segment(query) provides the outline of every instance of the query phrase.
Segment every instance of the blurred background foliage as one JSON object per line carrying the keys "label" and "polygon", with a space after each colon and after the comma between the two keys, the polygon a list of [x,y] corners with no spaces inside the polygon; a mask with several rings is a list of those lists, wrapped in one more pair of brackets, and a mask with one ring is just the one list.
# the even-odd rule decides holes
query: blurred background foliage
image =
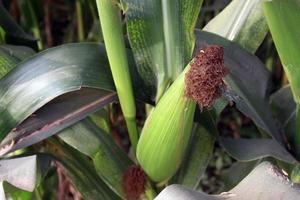
{"label": "blurred background foliage", "polygon": [[[36,49],[41,50],[67,43],[80,42],[103,42],[95,1],[89,0],[2,0],[3,4],[17,23],[28,33],[38,40]],[[246,164],[238,162],[229,156],[224,149],[219,146],[219,143],[215,143],[213,156],[201,180],[198,190],[213,194],[228,190],[240,180],[252,169],[256,161]],[[70,182],[68,176],[59,164],[56,164],[51,167],[46,176],[46,180],[32,194],[24,192],[15,199],[31,199],[30,195],[34,195],[36,199],[82,199],[81,195]],[[252,133],[259,133],[259,132],[251,119],[248,118],[232,106],[227,106],[222,112],[218,125],[219,135],[234,138],[254,138],[259,136]],[[255,54],[265,65],[271,73],[272,88],[268,88],[269,95],[270,94],[287,84],[287,79],[283,72],[283,68],[280,61],[270,33],[269,32]],[[114,104],[106,109],[101,111],[103,115],[107,117],[109,124],[104,124],[106,130],[110,130],[116,143],[127,152],[129,151],[129,141],[126,130],[125,122],[118,104]],[[226,6],[232,1],[229,0],[204,0],[197,23],[196,28],[201,29]],[[142,104],[137,104],[137,122],[140,127],[143,125],[147,111]],[[47,149],[47,143],[52,143],[58,146],[66,145],[56,141],[46,141],[30,147],[31,149],[40,148],[41,145]],[[73,150],[68,149],[61,157],[63,160],[66,156],[74,163],[79,161],[71,156]],[[126,29],[125,25],[126,19],[123,15],[124,31],[126,35]],[[126,41],[128,46],[130,42]],[[109,116],[106,112],[109,111]]]}

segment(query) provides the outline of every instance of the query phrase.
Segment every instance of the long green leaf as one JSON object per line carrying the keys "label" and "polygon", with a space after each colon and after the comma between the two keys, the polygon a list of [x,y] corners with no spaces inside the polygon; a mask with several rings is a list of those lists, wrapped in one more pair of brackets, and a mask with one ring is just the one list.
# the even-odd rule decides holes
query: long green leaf
{"label": "long green leaf", "polygon": [[233,163],[230,167],[224,174],[222,178],[223,182],[224,182],[224,186],[223,190],[225,191],[229,190],[238,184],[242,179],[246,177],[260,161],[261,160],[254,160],[256,161],[244,162],[237,162]]}
{"label": "long green leaf", "polygon": [[293,99],[293,95],[290,87],[289,86],[285,86],[279,90],[274,93],[270,96],[271,104],[273,108],[275,114],[283,126],[285,135],[287,136],[288,141],[293,145],[293,141],[296,130],[295,131],[296,123],[296,104]]}
{"label": "long green leaf", "polygon": [[120,199],[114,192],[110,190],[107,186],[97,174],[94,167],[92,162],[84,155],[79,152],[68,145],[60,141],[55,138],[51,138],[53,139],[48,140],[45,146],[45,151],[52,154],[62,166],[66,171],[69,178],[70,176],[71,181],[79,192],[80,192],[84,199],[89,200],[99,199],[108,200],[114,200]]}
{"label": "long green leaf", "polygon": [[141,0],[122,0],[126,8],[125,13],[127,21],[127,30],[131,46],[135,56],[135,60],[140,74],[154,93],[155,95],[151,98],[158,100],[163,93],[170,81],[174,80],[180,73],[191,58],[195,40],[193,35],[193,31],[202,2],[202,0],[184,0],[180,1],[158,0],[153,1]]}
{"label": "long green leaf", "polygon": [[212,156],[215,140],[214,136],[210,135],[210,134],[204,127],[200,126],[196,126],[193,131],[193,135],[190,142],[188,151],[186,152],[184,160],[181,168],[178,174],[178,177],[175,182],[183,185],[192,189],[197,187],[202,176]]}
{"label": "long green leaf", "polygon": [[[67,92],[77,90],[84,86],[87,86],[109,90],[114,90],[114,84],[113,84],[105,55],[104,49],[97,45],[83,44],[70,44],[46,50],[40,53],[20,64],[6,76],[0,80],[0,125],[1,139],[13,128],[39,108],[58,96]],[[103,63],[101,67],[100,63]]]}
{"label": "long green leaf", "polygon": [[110,136],[102,130],[97,127],[91,120],[86,119],[61,132],[58,136],[64,141],[68,144],[85,154],[89,156],[93,160],[96,170],[98,174],[107,184],[111,189],[117,193],[120,197],[125,198],[122,185],[122,178],[124,173],[129,166],[133,164],[131,160],[127,156],[114,142]]}
{"label": "long green leaf", "polygon": [[254,53],[263,40],[268,30],[266,20],[264,17],[262,7],[262,0],[246,0],[242,1],[238,0],[233,0],[225,9],[214,18],[205,26],[203,30],[211,32],[217,34],[230,40],[235,41],[250,52]]}
{"label": "long green leaf", "polygon": [[77,91],[65,94],[56,98],[37,111],[9,133],[0,144],[0,156],[21,148],[27,147],[53,135],[59,131],[88,116],[92,112],[94,112],[104,106],[117,100],[117,96],[115,92],[110,92],[88,88],[83,88]]}
{"label": "long green leaf", "polygon": [[240,161],[252,161],[271,156],[272,157],[288,163],[293,163],[293,164],[297,163],[297,160],[285,149],[277,142],[275,140],[269,139],[237,139],[221,138],[220,141],[221,144],[230,155],[236,159]]}
{"label": "long green leaf", "polygon": [[[82,87],[89,87],[113,91],[115,90],[103,44],[82,43],[80,44],[69,44],[46,50],[21,63],[13,70],[0,80],[0,130],[2,138],[17,125],[41,107],[58,96],[73,91],[78,90]],[[150,102],[149,98],[149,91],[145,90],[143,81],[136,72],[132,57],[129,53],[129,58],[136,96],[139,99],[149,99],[145,101]]]}

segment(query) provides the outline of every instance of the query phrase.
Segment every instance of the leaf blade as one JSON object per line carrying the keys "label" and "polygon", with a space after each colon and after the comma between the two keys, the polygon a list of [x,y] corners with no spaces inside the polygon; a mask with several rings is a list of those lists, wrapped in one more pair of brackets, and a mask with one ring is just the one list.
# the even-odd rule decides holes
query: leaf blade
{"label": "leaf blade", "polygon": [[278,143],[275,141],[271,139],[238,139],[220,138],[220,143],[231,156],[240,161],[246,162],[261,159],[270,156],[288,163],[292,163],[294,164],[299,162],[283,147]]}

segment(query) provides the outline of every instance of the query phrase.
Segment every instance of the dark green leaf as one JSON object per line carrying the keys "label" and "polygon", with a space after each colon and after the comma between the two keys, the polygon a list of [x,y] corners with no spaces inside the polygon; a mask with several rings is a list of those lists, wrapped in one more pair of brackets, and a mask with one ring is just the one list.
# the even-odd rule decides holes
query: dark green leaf
{"label": "dark green leaf", "polygon": [[284,129],[284,132],[288,139],[291,145],[294,138],[296,123],[296,104],[293,99],[293,95],[291,90],[289,86],[285,86],[279,90],[270,97],[272,107],[274,108],[275,112],[274,112],[279,120],[282,124]]}
{"label": "dark green leaf", "polygon": [[129,38],[135,57],[135,59],[139,73],[146,82],[147,88],[152,91],[153,96],[152,97],[153,100],[158,100],[170,82],[175,80],[175,79],[181,72],[191,58],[195,40],[194,38],[193,31],[202,2],[202,0],[163,1],[157,0],[153,1],[141,0],[123,0],[123,7],[126,7],[125,13],[127,21],[127,30]]}
{"label": "dark green leaf", "polygon": [[228,170],[228,172],[227,170],[222,178],[222,179],[224,182],[224,186],[223,190],[226,191],[230,190],[231,189],[235,186],[244,178],[252,171],[255,166],[259,161],[255,160],[257,161],[243,162],[236,162],[232,164]]}
{"label": "dark green leaf", "polygon": [[[0,80],[0,130],[2,138],[17,125],[33,113],[51,100],[65,93],[78,90],[82,87],[88,87],[101,89],[110,91],[114,91],[114,86],[104,48],[101,44],[82,43],[80,44],[69,44],[46,50],[28,59],[24,62],[19,64],[16,68]],[[129,53],[129,60],[131,64],[131,73],[134,80],[134,87],[137,99],[148,99],[149,91],[145,90],[143,82],[136,72],[132,58]]]}
{"label": "dark green leaf", "polygon": [[101,199],[106,200],[116,200],[120,199],[115,193],[108,188],[108,187],[97,174],[94,167],[92,162],[85,156],[78,151],[74,149],[68,145],[54,138],[47,141],[47,145],[45,146],[45,150],[53,155],[62,164],[58,167],[63,167],[66,171],[67,174],[71,181],[79,192],[80,192],[84,199],[89,200]]}
{"label": "dark green leaf", "polygon": [[91,157],[94,163],[96,171],[101,178],[111,189],[117,193],[120,197],[125,198],[122,185],[122,178],[125,171],[129,166],[133,164],[127,156],[114,142],[111,136],[99,129],[90,119],[86,119],[61,132],[58,136],[68,144],[85,154]]}
{"label": "dark green leaf", "polygon": [[221,144],[230,155],[239,161],[249,161],[256,160],[270,156],[285,162],[290,163],[297,163],[297,160],[283,147],[277,142],[275,140],[271,139],[238,139],[220,138],[220,142]]}
{"label": "dark green leaf", "polygon": [[0,144],[1,149],[0,155],[6,154],[15,150],[29,146],[51,136],[59,131],[84,118],[90,113],[95,111],[112,102],[117,100],[117,96],[115,92],[110,92],[102,90],[98,90],[89,88],[83,88],[77,91],[68,93],[58,97],[37,111],[9,133]]}
{"label": "dark green leaf", "polygon": [[215,140],[214,136],[211,135],[204,127],[196,125],[194,128],[190,143],[188,146],[188,150],[185,155],[183,163],[178,175],[176,182],[185,186],[192,189],[197,187],[202,176],[212,156]]}

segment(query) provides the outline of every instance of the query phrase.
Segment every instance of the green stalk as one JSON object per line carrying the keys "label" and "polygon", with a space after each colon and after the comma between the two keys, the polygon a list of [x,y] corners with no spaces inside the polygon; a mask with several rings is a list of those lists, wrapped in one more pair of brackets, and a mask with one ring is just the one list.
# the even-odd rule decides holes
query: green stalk
{"label": "green stalk", "polygon": [[294,146],[295,144],[295,149],[298,156],[300,155],[300,104],[297,104],[296,109],[296,129],[294,141],[295,142]]}
{"label": "green stalk", "polygon": [[135,152],[138,140],[138,133],[135,119],[136,115],[136,111],[134,98],[130,75],[129,72],[127,57],[126,52],[123,35],[120,14],[118,7],[113,0],[97,0],[98,13],[100,17],[100,21],[109,61],[111,68],[113,77],[118,95],[121,107],[126,121],[127,127],[129,134],[130,140]]}
{"label": "green stalk", "polygon": [[4,43],[5,41],[5,32],[0,25],[0,43]]}
{"label": "green stalk", "polygon": [[83,22],[82,7],[81,0],[76,0],[76,9],[77,25],[77,30],[78,38],[79,42],[83,42],[84,40],[84,29]]}

